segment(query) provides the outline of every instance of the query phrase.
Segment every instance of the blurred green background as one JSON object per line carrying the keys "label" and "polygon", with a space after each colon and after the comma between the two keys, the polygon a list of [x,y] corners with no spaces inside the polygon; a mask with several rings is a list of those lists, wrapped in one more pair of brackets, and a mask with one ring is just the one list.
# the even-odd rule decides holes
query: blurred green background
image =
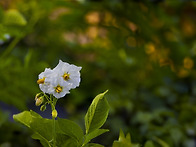
{"label": "blurred green background", "polygon": [[113,141],[118,139],[119,130],[121,129],[126,133],[130,132],[133,142],[138,142],[142,145],[148,140],[152,140],[157,147],[161,146],[159,142],[163,141],[172,147],[196,147],[196,72],[194,63],[196,62],[196,2],[183,2],[151,0],[146,1],[110,0],[102,0],[93,2],[92,0],[17,0],[0,0],[0,120],[0,147],[30,147],[41,146],[39,142],[31,139],[31,131],[19,124],[13,121],[12,115],[22,111],[31,109],[38,112],[45,117],[49,117],[50,112],[48,107],[48,115],[38,111],[40,109],[34,107],[34,95],[40,91],[36,82],[39,74],[47,67],[54,68],[57,64],[59,59],[78,66],[82,66],[81,75],[82,80],[79,87],[71,91],[71,93],[58,100],[58,105],[57,109],[61,117],[67,118],[76,121],[80,126],[84,126],[84,122],[83,118],[93,98],[98,94],[108,89],[110,90],[106,96],[110,105],[110,114],[104,127],[111,130],[93,141],[103,144],[107,147],[111,146]]}

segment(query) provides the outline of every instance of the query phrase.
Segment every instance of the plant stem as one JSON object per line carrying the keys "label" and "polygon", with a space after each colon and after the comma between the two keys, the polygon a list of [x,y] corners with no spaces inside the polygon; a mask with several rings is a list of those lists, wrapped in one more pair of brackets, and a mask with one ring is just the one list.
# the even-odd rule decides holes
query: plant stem
{"label": "plant stem", "polygon": [[[56,129],[55,126],[56,128],[55,123],[55,117],[52,116],[52,127],[53,141],[53,147],[56,147]],[[54,109],[55,111],[56,102],[56,98],[54,96],[50,95],[50,102],[52,111],[52,113]]]}
{"label": "plant stem", "polygon": [[56,147],[56,136],[55,123],[55,118],[53,116],[52,120],[53,118],[53,147]]}

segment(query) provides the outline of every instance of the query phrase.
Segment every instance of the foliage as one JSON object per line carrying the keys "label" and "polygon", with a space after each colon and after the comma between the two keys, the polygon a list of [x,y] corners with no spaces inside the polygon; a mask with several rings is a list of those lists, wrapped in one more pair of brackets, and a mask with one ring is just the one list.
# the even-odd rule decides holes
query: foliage
{"label": "foliage", "polygon": [[[100,128],[105,122],[108,115],[109,108],[108,103],[104,96],[107,91],[103,93],[96,96],[89,108],[85,117],[86,130],[86,134],[84,135],[82,130],[77,124],[72,121],[65,119],[58,118],[55,122],[56,146],[84,147],[88,146],[92,146],[94,147],[99,146],[98,144],[94,145],[90,144],[89,143],[92,139],[110,130],[105,129],[100,129]],[[40,141],[44,147],[52,147],[54,143],[53,137],[51,132],[53,132],[52,127],[53,129],[53,123],[51,119],[42,118],[40,115],[31,110],[32,111],[25,111],[20,113],[13,116],[14,120],[15,120],[23,124],[32,130],[33,130],[34,134],[33,133],[32,138],[40,140]],[[100,115],[104,116],[102,117],[104,118],[100,118]]]}

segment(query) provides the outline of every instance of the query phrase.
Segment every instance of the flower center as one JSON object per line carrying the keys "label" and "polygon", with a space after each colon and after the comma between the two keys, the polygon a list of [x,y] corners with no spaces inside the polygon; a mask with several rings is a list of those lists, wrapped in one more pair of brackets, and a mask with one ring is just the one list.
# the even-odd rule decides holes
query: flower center
{"label": "flower center", "polygon": [[65,81],[69,80],[70,79],[69,75],[71,74],[66,73],[65,72],[63,76],[62,76]]}
{"label": "flower center", "polygon": [[37,80],[37,84],[44,84],[45,78],[45,76],[43,79],[39,79]]}
{"label": "flower center", "polygon": [[62,87],[58,85],[55,89],[56,92],[58,93],[62,92]]}

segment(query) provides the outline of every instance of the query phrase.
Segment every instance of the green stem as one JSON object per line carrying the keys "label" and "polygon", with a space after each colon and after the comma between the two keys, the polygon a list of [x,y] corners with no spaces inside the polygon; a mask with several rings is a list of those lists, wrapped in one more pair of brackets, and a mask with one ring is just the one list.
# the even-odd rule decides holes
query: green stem
{"label": "green stem", "polygon": [[[53,147],[56,147],[56,130],[55,121],[55,117],[52,117],[52,123],[53,121],[52,126],[53,141]],[[52,111],[55,110],[56,102],[56,98],[54,96],[50,95],[50,102]]]}
{"label": "green stem", "polygon": [[56,136],[55,123],[55,118],[53,116],[52,120],[53,118],[53,147],[56,147]]}

